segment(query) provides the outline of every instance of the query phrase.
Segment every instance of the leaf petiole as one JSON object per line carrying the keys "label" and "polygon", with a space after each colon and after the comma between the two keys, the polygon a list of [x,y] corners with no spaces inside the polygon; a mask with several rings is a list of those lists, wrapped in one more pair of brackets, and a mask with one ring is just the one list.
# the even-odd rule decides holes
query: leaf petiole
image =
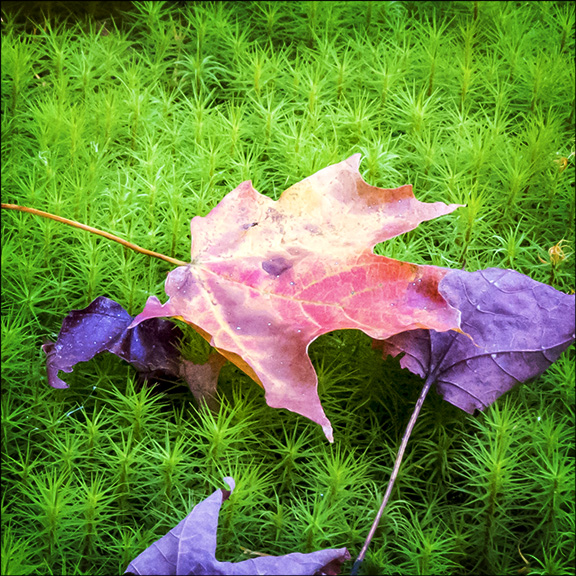
{"label": "leaf petiole", "polygon": [[380,521],[382,515],[391,495],[393,487],[397,477],[406,447],[425,399],[435,379],[435,375],[433,372],[426,380],[423,388],[416,403],[414,410],[402,439],[386,491],[381,505],[358,557],[354,563],[351,572],[351,576],[356,576]]}
{"label": "leaf petiole", "polygon": [[119,243],[126,247],[146,255],[160,259],[177,266],[187,266],[187,262],[181,261],[159,253],[145,249],[114,235],[96,228],[46,212],[32,208],[11,204],[2,203],[0,208],[15,210],[30,213],[57,221],[89,232],[101,236]]}

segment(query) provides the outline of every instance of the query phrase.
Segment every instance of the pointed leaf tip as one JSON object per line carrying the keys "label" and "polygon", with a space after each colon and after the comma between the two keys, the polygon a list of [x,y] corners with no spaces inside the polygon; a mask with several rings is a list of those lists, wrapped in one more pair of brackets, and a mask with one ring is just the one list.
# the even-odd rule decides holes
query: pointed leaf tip
{"label": "pointed leaf tip", "polygon": [[351,156],[344,161],[351,167],[351,168],[355,170],[359,170],[360,165],[362,156],[361,153],[356,153]]}

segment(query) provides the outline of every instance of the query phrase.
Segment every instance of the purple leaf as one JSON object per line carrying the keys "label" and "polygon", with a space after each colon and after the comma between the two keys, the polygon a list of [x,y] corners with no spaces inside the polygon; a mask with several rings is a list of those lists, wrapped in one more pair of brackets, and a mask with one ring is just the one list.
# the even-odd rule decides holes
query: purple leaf
{"label": "purple leaf", "polygon": [[476,409],[483,410],[516,384],[538,376],[546,370],[575,339],[575,296],[565,294],[515,271],[490,268],[471,273],[455,270],[446,275],[439,284],[439,290],[449,304],[461,312],[461,329],[469,336],[455,332],[438,332],[420,329],[399,334],[375,344],[383,349],[383,356],[406,353],[400,362],[401,366],[424,378],[436,381],[437,389],[444,399],[469,413]]}
{"label": "purple leaf", "polygon": [[139,575],[248,575],[256,574],[285,575],[339,574],[341,564],[351,558],[346,548],[336,549],[327,549],[307,554],[293,553],[282,556],[264,556],[235,563],[218,561],[215,557],[218,517],[222,502],[228,498],[235,486],[234,480],[226,476],[225,481],[230,487],[230,491],[218,490],[197,505],[176,527],[145,550],[130,563],[126,571]]}
{"label": "purple leaf", "polygon": [[99,353],[106,351],[113,353],[133,365],[143,377],[150,378],[160,375],[175,376],[184,379],[198,401],[205,400],[210,404],[215,395],[219,370],[225,361],[218,353],[212,353],[205,365],[197,365],[181,357],[178,346],[182,333],[180,329],[170,321],[161,319],[153,319],[145,321],[133,328],[129,328],[133,318],[120,304],[106,297],[98,297],[85,309],[71,311],[64,320],[57,341],[45,343],[42,347],[47,356],[47,370],[49,384],[55,388],[68,388],[68,386],[58,375],[59,370],[71,373],[76,363],[90,360]]}

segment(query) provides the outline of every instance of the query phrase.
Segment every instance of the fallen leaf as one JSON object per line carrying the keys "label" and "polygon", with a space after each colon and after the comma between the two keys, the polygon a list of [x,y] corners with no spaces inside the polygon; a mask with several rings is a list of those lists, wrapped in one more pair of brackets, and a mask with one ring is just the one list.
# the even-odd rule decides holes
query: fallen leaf
{"label": "fallen leaf", "polygon": [[48,342],[42,347],[47,356],[47,371],[49,384],[55,388],[68,388],[68,386],[58,375],[59,370],[71,373],[76,363],[88,361],[99,353],[106,351],[113,353],[134,366],[143,378],[150,379],[160,378],[164,375],[180,377],[185,380],[198,402],[204,401],[213,408],[219,371],[225,360],[220,354],[214,353],[210,355],[206,364],[197,365],[181,357],[178,347],[182,332],[174,323],[165,320],[153,319],[140,324],[134,328],[130,328],[133,318],[122,306],[113,300],[105,297],[98,297],[84,309],[71,311],[64,319],[56,343]]}
{"label": "fallen leaf", "polygon": [[138,575],[277,575],[309,575],[316,574],[337,575],[340,571],[341,564],[351,558],[346,548],[322,550],[308,554],[293,553],[282,556],[264,556],[235,563],[218,561],[215,557],[217,541],[218,518],[221,506],[234,489],[235,485],[233,478],[227,477],[223,480],[229,485],[230,491],[218,490],[196,506],[177,526],[145,550],[130,563],[125,573],[132,573]]}
{"label": "fallen leaf", "polygon": [[461,327],[464,334],[454,332],[440,333],[430,330],[416,330],[399,334],[374,345],[383,349],[383,356],[405,354],[400,361],[401,366],[424,378],[435,380],[437,390],[447,401],[469,413],[484,409],[516,384],[538,376],[546,370],[575,339],[575,296],[566,294],[512,270],[491,268],[470,273],[454,269],[439,283],[439,291],[453,307],[461,311]]}
{"label": "fallen leaf", "polygon": [[459,313],[448,305],[438,292],[437,285],[450,270],[432,266],[419,266],[373,254],[374,245],[415,228],[422,222],[449,213],[459,206],[440,203],[423,203],[415,199],[410,184],[393,190],[369,186],[358,173],[360,155],[356,154],[343,162],[326,168],[287,189],[276,202],[257,192],[248,180],[231,192],[205,217],[194,217],[191,224],[192,242],[192,264],[176,268],[168,276],[165,287],[169,300],[163,306],[155,296],[149,298],[142,313],[135,318],[133,326],[146,319],[160,317],[179,317],[191,325],[214,347],[264,388],[268,405],[275,408],[285,408],[302,415],[321,425],[328,439],[333,441],[332,428],[321,406],[317,391],[317,377],[307,353],[309,344],[322,334],[339,329],[359,329],[375,339],[385,339],[400,332],[421,328],[443,331],[459,328]]}

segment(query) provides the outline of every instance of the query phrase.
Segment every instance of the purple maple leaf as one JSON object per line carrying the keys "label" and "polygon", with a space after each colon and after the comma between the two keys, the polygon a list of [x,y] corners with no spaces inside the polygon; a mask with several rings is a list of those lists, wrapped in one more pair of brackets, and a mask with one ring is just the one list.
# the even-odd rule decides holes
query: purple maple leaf
{"label": "purple maple leaf", "polygon": [[225,477],[225,482],[230,486],[230,491],[218,490],[199,504],[173,529],[146,549],[129,564],[126,572],[138,575],[278,575],[311,575],[316,574],[337,575],[340,571],[341,564],[351,558],[346,548],[322,550],[308,554],[293,553],[282,556],[264,556],[235,563],[218,561],[215,557],[217,538],[218,517],[221,506],[234,489],[235,485],[233,478]]}
{"label": "purple maple leaf", "polygon": [[182,332],[174,323],[163,319],[153,319],[145,321],[133,328],[128,328],[134,319],[122,306],[113,300],[105,297],[98,297],[84,309],[71,311],[64,319],[56,343],[48,342],[41,347],[47,356],[47,371],[49,384],[55,388],[68,388],[68,386],[58,375],[59,370],[71,373],[76,363],[90,360],[99,353],[106,351],[113,353],[133,365],[142,376],[149,379],[163,376],[174,376],[184,379],[198,401],[205,400],[209,406],[215,395],[219,370],[225,362],[224,358],[215,352],[211,354],[206,364],[197,365],[182,358],[178,348],[179,341],[182,337]]}
{"label": "purple maple leaf", "polygon": [[538,376],[546,370],[575,339],[575,296],[566,294],[512,270],[490,268],[470,273],[456,269],[446,275],[439,284],[439,290],[449,304],[461,312],[461,329],[465,334],[427,330],[406,331],[374,345],[383,349],[383,356],[405,353],[400,361],[401,366],[422,377],[436,382],[437,391],[449,402],[471,414],[476,409],[483,410],[516,384]]}

